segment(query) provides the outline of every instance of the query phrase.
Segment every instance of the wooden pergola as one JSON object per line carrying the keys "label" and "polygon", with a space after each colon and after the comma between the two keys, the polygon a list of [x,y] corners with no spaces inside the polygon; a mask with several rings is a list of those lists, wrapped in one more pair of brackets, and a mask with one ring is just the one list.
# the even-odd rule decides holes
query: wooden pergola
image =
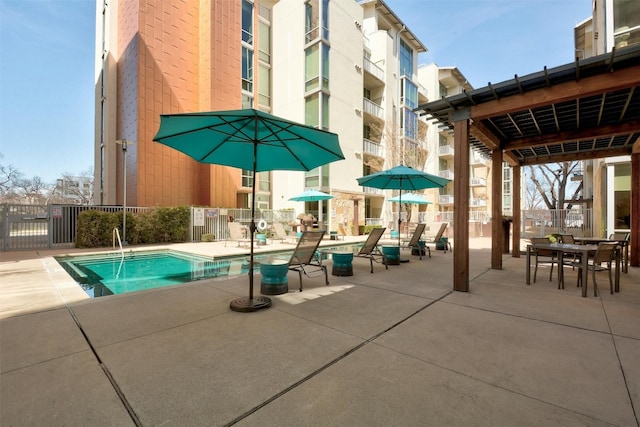
{"label": "wooden pergola", "polygon": [[[640,240],[640,46],[636,45],[584,60],[541,71],[493,85],[451,96],[419,106],[416,111],[430,116],[454,132],[454,237],[454,290],[469,291],[469,185],[470,147],[473,147],[492,159],[491,175],[492,179],[492,245],[491,268],[502,269],[503,242],[505,238],[502,211],[502,162],[507,161],[513,168],[513,194],[520,194],[522,166],[558,162],[594,159],[624,155],[631,155],[631,243],[630,266],[640,266],[640,252],[637,247]],[[513,256],[519,256],[521,198],[513,197]]]}

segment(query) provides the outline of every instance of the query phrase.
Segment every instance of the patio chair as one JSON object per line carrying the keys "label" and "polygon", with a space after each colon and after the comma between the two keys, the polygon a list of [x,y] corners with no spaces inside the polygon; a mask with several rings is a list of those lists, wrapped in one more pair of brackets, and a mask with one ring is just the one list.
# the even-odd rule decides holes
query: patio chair
{"label": "patio chair", "polygon": [[[549,281],[553,280],[552,279],[553,267],[558,261],[556,258],[556,252],[552,250],[544,249],[536,249],[534,248],[532,253],[535,257],[535,266],[533,282],[536,283],[537,271],[539,265],[545,263],[550,264],[550,268]],[[532,244],[545,244],[550,243],[549,238],[545,237],[534,237],[530,239]],[[560,266],[557,267],[561,268]]]}
{"label": "patio chair", "polygon": [[[580,261],[580,254],[568,252],[563,252],[563,265],[572,266],[573,268],[573,263]],[[576,244],[573,234],[559,234],[558,237],[559,243],[568,244]]]}
{"label": "patio chair", "polygon": [[[442,243],[441,240],[446,229],[448,225],[448,223],[446,222],[442,222],[438,231],[434,237],[430,240],[425,240],[425,246],[429,251],[429,257],[431,256],[430,253],[430,248],[426,245],[432,244],[436,245],[434,249],[437,249],[437,245],[438,243]],[[444,244],[444,253],[446,253],[448,248],[450,251],[449,243],[447,242],[445,243]]]}
{"label": "patio chair", "polygon": [[[251,243],[251,239],[244,237],[241,223],[235,222],[228,222],[228,226],[230,238],[231,241],[236,241],[238,246],[241,246],[241,244],[247,245]],[[227,243],[227,240],[225,240],[225,248]]]}
{"label": "patio chair", "polygon": [[384,264],[386,269],[388,269],[388,265],[385,261],[384,255],[378,247],[378,243],[387,228],[382,228],[374,228],[370,233],[367,239],[362,247],[358,253],[354,254],[354,257],[368,258],[370,261],[371,269],[371,273],[373,273],[373,262],[380,262]]}
{"label": "patio chair", "polygon": [[316,277],[324,274],[325,278],[325,285],[329,284],[326,265],[322,265],[322,257],[317,253],[317,249],[326,231],[304,231],[299,239],[296,247],[289,261],[289,270],[296,271],[299,273],[300,285],[300,293],[303,289],[302,274],[308,277]]}
{"label": "patio chair", "polygon": [[[615,258],[618,245],[617,243],[600,242],[592,260],[588,260],[587,269],[592,271],[594,292],[594,296],[597,296],[598,289],[597,288],[596,275],[595,273],[599,271],[608,271],[610,286],[610,293],[614,294],[614,285],[612,275],[612,263]],[[577,286],[582,286],[582,262],[574,262],[574,266],[578,268]]]}
{"label": "patio chair", "polygon": [[282,242],[290,243],[295,244],[297,239],[293,236],[288,236],[286,232],[282,223],[274,222],[272,225],[273,230],[275,235],[275,239],[279,240]]}
{"label": "patio chair", "polygon": [[424,244],[421,240],[422,235],[424,231],[426,224],[420,223],[419,225],[418,223],[410,240],[401,242],[401,247],[411,249],[413,254],[413,252],[417,251],[419,255],[421,261],[424,250],[428,251],[429,257],[431,257],[430,248]]}

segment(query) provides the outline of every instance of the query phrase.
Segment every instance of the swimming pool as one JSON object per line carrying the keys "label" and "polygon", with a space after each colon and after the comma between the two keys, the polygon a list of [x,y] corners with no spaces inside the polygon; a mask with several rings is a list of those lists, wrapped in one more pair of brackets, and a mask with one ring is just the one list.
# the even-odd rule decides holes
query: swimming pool
{"label": "swimming pool", "polygon": [[[225,256],[216,258],[172,250],[155,250],[153,251],[130,251],[123,254],[117,252],[93,255],[55,257],[56,261],[65,269],[90,297],[94,298],[186,283],[199,280],[248,274],[249,270],[249,255],[235,256]],[[273,258],[289,260],[294,249],[287,251],[262,253],[254,256],[254,272],[259,272],[259,262],[264,259]],[[354,248],[358,245],[337,245],[330,248],[325,247],[321,250],[330,250],[338,248]]]}
{"label": "swimming pool", "polygon": [[[249,256],[226,257],[215,259],[210,257],[170,250],[153,251],[128,252],[124,254],[114,253],[85,256],[56,257],[56,261],[63,267],[84,290],[92,298],[161,287],[212,278],[245,274],[249,273]],[[292,251],[279,253],[270,253],[268,257],[289,259]],[[254,272],[259,270],[259,260],[267,257],[267,254],[254,257]]]}

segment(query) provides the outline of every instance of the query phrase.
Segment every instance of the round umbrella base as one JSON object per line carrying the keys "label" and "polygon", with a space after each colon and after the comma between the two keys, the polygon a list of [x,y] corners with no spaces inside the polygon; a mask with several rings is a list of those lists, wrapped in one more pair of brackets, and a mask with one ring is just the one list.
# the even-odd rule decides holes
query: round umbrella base
{"label": "round umbrella base", "polygon": [[261,296],[250,299],[247,297],[242,297],[234,300],[230,302],[230,307],[232,311],[243,312],[251,312],[270,307],[271,305],[271,299]]}

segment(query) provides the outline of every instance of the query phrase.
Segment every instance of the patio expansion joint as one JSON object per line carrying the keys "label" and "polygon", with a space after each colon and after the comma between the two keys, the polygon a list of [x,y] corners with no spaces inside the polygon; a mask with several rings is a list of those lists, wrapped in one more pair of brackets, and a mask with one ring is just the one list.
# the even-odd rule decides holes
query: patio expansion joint
{"label": "patio expansion joint", "polygon": [[383,330],[360,343],[299,380],[244,413],[229,422],[224,426],[231,426],[239,422],[291,391],[313,378],[357,351],[370,344],[377,339],[415,316],[454,292],[450,291],[439,298],[431,301],[427,304]]}
{"label": "patio expansion joint", "polygon": [[110,384],[113,388],[119,399],[125,408],[131,419],[136,426],[141,426],[143,425],[126,397],[106,365],[104,364],[97,351],[81,324],[79,320],[71,307],[67,304],[67,309],[83,337]]}
{"label": "patio expansion joint", "polygon": [[625,386],[629,402],[637,425],[640,426],[640,422],[639,415],[635,407],[627,376],[625,372],[623,364],[620,358],[620,356],[616,342],[616,336],[613,332],[610,323],[609,319],[604,302],[599,293],[598,297],[600,301],[607,325],[612,342],[618,364]]}

